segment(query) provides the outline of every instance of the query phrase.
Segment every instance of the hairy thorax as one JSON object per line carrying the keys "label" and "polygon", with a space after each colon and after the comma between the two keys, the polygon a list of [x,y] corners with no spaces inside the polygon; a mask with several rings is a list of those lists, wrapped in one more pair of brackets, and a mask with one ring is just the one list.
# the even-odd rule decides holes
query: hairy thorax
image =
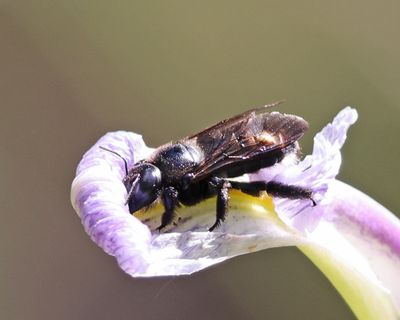
{"label": "hairy thorax", "polygon": [[150,162],[159,168],[162,173],[162,178],[165,185],[173,185],[180,181],[186,174],[190,172],[200,164],[203,158],[203,155],[200,149],[190,145],[191,144],[176,143],[172,143],[165,146],[152,157]]}

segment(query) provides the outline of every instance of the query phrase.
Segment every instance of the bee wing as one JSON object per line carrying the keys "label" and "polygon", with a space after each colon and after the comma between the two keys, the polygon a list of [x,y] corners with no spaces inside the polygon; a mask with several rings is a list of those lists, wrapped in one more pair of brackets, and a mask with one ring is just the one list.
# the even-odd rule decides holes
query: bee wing
{"label": "bee wing", "polygon": [[275,151],[280,150],[300,139],[308,128],[308,123],[300,117],[293,115],[284,114],[277,112],[268,112],[268,108],[277,104],[275,104],[251,110],[220,122],[200,132],[185,139],[189,143],[195,144],[202,149],[204,156],[203,160],[198,167],[193,170],[193,181],[197,181],[202,179],[229,165],[243,163],[268,156]]}

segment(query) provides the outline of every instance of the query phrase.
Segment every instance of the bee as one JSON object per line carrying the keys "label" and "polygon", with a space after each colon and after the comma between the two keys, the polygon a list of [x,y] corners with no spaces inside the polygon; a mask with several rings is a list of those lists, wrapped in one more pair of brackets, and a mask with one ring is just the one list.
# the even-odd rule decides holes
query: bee
{"label": "bee", "polygon": [[125,163],[126,175],[123,180],[127,193],[127,203],[130,213],[149,207],[156,201],[161,200],[165,210],[162,216],[159,231],[173,222],[176,210],[180,205],[193,206],[208,198],[216,196],[216,221],[208,230],[212,231],[224,221],[228,211],[229,189],[236,189],[256,197],[265,192],[272,196],[293,199],[310,199],[315,206],[311,189],[293,185],[288,185],[275,181],[257,181],[245,182],[231,179],[247,174],[256,172],[264,168],[271,168],[281,162],[287,157],[293,157],[298,159],[300,149],[298,141],[308,129],[308,123],[299,116],[281,113],[274,111],[270,112],[270,108],[279,104],[279,102],[250,110],[220,122],[200,132],[177,141],[170,142],[157,148],[149,157],[136,163],[128,170],[127,162],[118,153],[102,147],[102,149],[112,152],[122,158]]}

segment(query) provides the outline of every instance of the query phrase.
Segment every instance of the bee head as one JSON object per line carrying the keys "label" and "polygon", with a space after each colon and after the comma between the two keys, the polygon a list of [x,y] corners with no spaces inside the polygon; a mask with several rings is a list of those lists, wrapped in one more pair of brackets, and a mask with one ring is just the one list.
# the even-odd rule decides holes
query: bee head
{"label": "bee head", "polygon": [[110,152],[114,154],[123,160],[126,174],[123,180],[125,186],[128,193],[128,196],[126,202],[129,206],[130,213],[133,213],[153,203],[157,198],[162,186],[161,171],[155,165],[142,161],[135,164],[133,168],[128,171],[128,164],[125,158],[118,153],[103,146],[98,146],[103,150]]}

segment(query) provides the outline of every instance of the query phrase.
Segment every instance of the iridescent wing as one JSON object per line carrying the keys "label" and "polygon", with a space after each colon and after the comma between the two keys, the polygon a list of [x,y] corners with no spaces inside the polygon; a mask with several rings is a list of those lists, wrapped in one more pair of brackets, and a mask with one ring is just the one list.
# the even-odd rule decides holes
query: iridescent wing
{"label": "iridescent wing", "polygon": [[193,181],[198,181],[232,166],[240,165],[264,159],[285,148],[300,139],[308,128],[308,123],[300,117],[293,115],[285,114],[277,112],[269,112],[269,108],[277,105],[277,103],[259,108],[253,109],[228,119],[222,121],[198,133],[184,139],[180,142],[187,144],[195,145],[201,149],[204,155],[203,161],[192,172]]}

